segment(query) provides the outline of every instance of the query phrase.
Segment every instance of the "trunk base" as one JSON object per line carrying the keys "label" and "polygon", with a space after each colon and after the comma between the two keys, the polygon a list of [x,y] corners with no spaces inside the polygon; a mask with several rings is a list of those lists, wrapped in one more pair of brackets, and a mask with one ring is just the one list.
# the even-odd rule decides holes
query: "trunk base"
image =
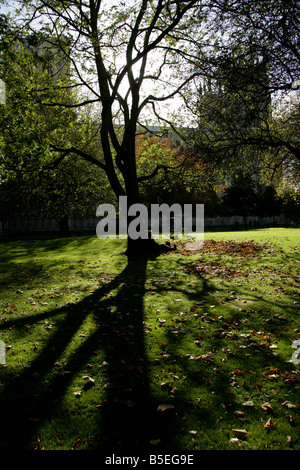
{"label": "trunk base", "polygon": [[62,238],[68,237],[70,236],[69,225],[69,220],[68,216],[65,216],[60,219],[59,220],[59,236]]}
{"label": "trunk base", "polygon": [[170,243],[162,244],[157,243],[153,238],[143,239],[138,239],[134,240],[130,238],[128,238],[127,248],[125,252],[126,256],[143,255],[154,254],[158,255],[164,253],[176,250],[176,247],[172,247]]}

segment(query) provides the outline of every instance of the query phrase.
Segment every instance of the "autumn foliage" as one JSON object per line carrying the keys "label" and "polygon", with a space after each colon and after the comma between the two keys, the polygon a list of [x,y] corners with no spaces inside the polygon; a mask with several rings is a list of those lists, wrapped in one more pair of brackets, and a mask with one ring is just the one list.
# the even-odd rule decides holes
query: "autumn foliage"
{"label": "autumn foliage", "polygon": [[[183,146],[173,138],[169,137],[161,137],[154,135],[147,134],[137,135],[136,144],[136,154],[138,175],[141,180],[141,193],[145,201],[165,202],[170,203],[176,202],[185,203],[204,203],[208,205],[217,204],[219,200],[220,188],[214,173],[210,165],[206,164],[200,157],[192,154]],[[147,179],[147,175],[153,175],[152,179]]]}

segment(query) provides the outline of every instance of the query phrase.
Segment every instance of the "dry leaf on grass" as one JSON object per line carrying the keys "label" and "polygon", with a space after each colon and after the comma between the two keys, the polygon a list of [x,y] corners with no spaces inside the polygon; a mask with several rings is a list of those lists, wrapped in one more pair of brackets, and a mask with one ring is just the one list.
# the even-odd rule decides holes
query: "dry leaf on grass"
{"label": "dry leaf on grass", "polygon": [[292,409],[297,408],[297,406],[292,404],[290,401],[284,401],[286,402],[282,403],[282,406],[284,406],[288,408],[288,409]]}
{"label": "dry leaf on grass", "polygon": [[271,403],[266,402],[268,403],[264,403],[261,407],[262,410],[268,412],[273,412],[273,409],[271,405],[269,404]]}
{"label": "dry leaf on grass", "polygon": [[174,406],[169,404],[161,404],[157,407],[157,411],[164,411],[162,412],[169,410],[173,410],[174,408]]}
{"label": "dry leaf on grass", "polygon": [[95,383],[95,380],[89,376],[83,376],[82,378],[87,381],[93,383]]}
{"label": "dry leaf on grass", "polygon": [[269,418],[269,419],[265,425],[264,423],[264,427],[266,428],[269,428],[275,425],[276,423],[271,419],[273,418]]}
{"label": "dry leaf on grass", "polygon": [[241,439],[246,438],[246,437],[248,433],[246,430],[238,429],[233,429],[233,433],[235,437]]}

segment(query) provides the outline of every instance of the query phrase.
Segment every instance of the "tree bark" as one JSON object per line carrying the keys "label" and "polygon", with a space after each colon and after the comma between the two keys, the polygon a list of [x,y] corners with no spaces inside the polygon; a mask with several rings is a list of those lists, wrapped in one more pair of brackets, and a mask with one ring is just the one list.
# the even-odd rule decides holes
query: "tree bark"
{"label": "tree bark", "polygon": [[127,247],[125,254],[128,256],[140,256],[157,255],[175,250],[175,248],[168,242],[164,244],[160,244],[153,239],[149,231],[149,235],[147,239],[137,238],[139,239],[133,239],[128,236]]}
{"label": "tree bark", "polygon": [[[125,183],[125,189],[127,197],[127,202],[128,208],[133,205],[141,202],[139,192],[139,188],[136,165],[135,144],[135,126],[125,134],[123,140],[123,146],[124,152],[121,158],[123,165],[123,175]],[[173,250],[170,244],[161,244],[155,241],[153,238],[150,230],[147,231],[148,238],[141,238],[133,239],[128,235],[127,248],[125,254],[128,256],[145,255],[143,256],[156,255]],[[128,226],[134,218],[128,217]]]}
{"label": "tree bark", "polygon": [[70,236],[69,225],[69,219],[68,215],[66,215],[59,219],[59,234],[61,238]]}

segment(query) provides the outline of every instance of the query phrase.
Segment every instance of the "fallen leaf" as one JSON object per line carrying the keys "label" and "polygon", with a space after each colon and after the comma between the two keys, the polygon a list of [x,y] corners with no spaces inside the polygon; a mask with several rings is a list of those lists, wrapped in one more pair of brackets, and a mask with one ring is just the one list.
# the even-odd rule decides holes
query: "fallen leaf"
{"label": "fallen leaf", "polygon": [[297,407],[297,406],[292,404],[290,401],[284,401],[286,402],[282,403],[282,406],[284,406],[290,409],[298,408]]}
{"label": "fallen leaf", "polygon": [[275,425],[276,423],[271,419],[273,418],[269,418],[269,419],[265,425],[264,423],[264,428],[269,428]]}
{"label": "fallen leaf", "polygon": [[272,412],[273,410],[272,405],[271,407],[270,403],[266,402],[268,403],[264,403],[261,407],[262,410],[268,412]]}
{"label": "fallen leaf", "polygon": [[159,443],[160,445],[161,440],[159,439],[153,439],[155,440],[150,440],[149,443],[154,446],[158,445]]}
{"label": "fallen leaf", "polygon": [[235,370],[234,373],[236,375],[241,376],[245,374],[245,373],[246,372],[242,371]]}
{"label": "fallen leaf", "polygon": [[169,386],[169,383],[167,382],[163,382],[160,384],[162,388],[165,388]]}
{"label": "fallen leaf", "polygon": [[254,402],[252,401],[247,401],[243,403],[243,406],[248,407],[254,407]]}
{"label": "fallen leaf", "polygon": [[208,354],[204,354],[200,356],[198,356],[194,359],[197,361],[201,359],[207,362],[214,362],[215,360],[211,353],[206,353]]}
{"label": "fallen leaf", "polygon": [[233,432],[234,436],[240,439],[242,439],[246,437],[248,433],[246,430],[238,429],[233,429]]}
{"label": "fallen leaf", "polygon": [[269,379],[273,379],[276,380],[280,377],[279,374],[271,374],[270,376],[269,374]]}
{"label": "fallen leaf", "polygon": [[239,443],[239,439],[237,438],[231,438],[229,442],[232,443]]}
{"label": "fallen leaf", "polygon": [[157,407],[157,411],[164,411],[162,412],[169,410],[173,410],[174,408],[174,406],[169,404],[161,404]]}
{"label": "fallen leaf", "polygon": [[88,376],[83,376],[82,378],[87,381],[91,383],[95,383],[95,380],[92,378]]}
{"label": "fallen leaf", "polygon": [[172,357],[170,354],[164,354],[163,357],[164,359],[168,359]]}

